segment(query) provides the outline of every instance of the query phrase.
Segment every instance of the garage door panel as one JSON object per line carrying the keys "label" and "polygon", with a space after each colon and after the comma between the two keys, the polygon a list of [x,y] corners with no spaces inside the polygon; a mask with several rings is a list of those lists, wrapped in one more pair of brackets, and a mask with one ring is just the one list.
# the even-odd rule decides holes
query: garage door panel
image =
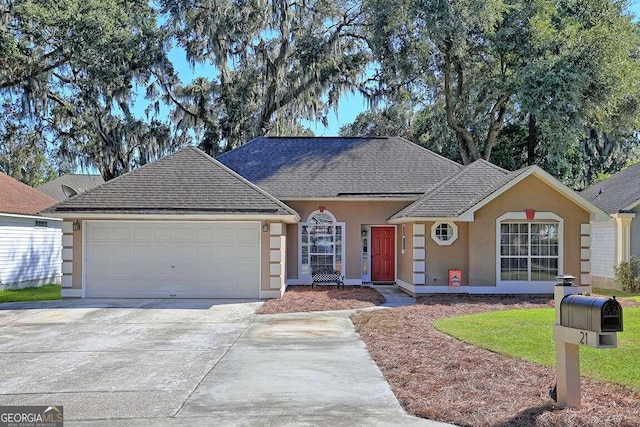
{"label": "garage door panel", "polygon": [[215,227],[211,226],[204,226],[199,229],[197,233],[195,233],[193,240],[197,242],[206,243],[215,241],[215,236],[216,232]]}
{"label": "garage door panel", "polygon": [[171,230],[166,227],[152,227],[151,229],[152,237],[152,241],[157,242],[171,242],[172,240],[172,234]]}
{"label": "garage door panel", "polygon": [[118,222],[88,222],[86,229],[86,275],[87,297],[102,297],[164,298],[172,296],[187,298],[257,298],[259,294],[260,273],[259,269],[260,241],[260,223],[234,223]]}
{"label": "garage door panel", "polygon": [[154,240],[154,236],[151,227],[147,226],[141,226],[139,227],[134,227],[132,231],[132,235],[134,239],[138,242],[148,242]]}
{"label": "garage door panel", "polygon": [[259,242],[259,231],[251,228],[242,228],[237,231],[235,238],[235,242]]}
{"label": "garage door panel", "polygon": [[114,226],[111,230],[111,241],[123,241],[127,242],[131,240],[131,237],[133,229],[132,225],[120,225]]}
{"label": "garage door panel", "polygon": [[139,256],[141,253],[133,253],[130,242],[123,244],[118,244],[112,245],[110,259],[116,262],[124,262],[128,264],[132,260],[132,256]]}
{"label": "garage door panel", "polygon": [[186,224],[188,225],[179,225],[172,227],[173,242],[190,242],[194,240],[195,225]]}
{"label": "garage door panel", "polygon": [[111,228],[107,225],[91,224],[92,235],[87,237],[88,241],[94,240],[99,241],[110,240],[111,236]]}

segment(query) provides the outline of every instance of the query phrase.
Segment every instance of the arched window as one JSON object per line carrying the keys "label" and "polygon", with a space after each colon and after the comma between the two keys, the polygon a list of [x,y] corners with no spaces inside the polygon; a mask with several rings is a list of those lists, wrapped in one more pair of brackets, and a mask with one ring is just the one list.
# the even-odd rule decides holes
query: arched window
{"label": "arched window", "polygon": [[343,240],[344,232],[344,223],[336,221],[335,216],[330,212],[326,210],[316,210],[309,215],[306,222],[300,224],[300,260],[301,274],[308,277],[316,267],[327,266],[334,268],[343,272],[344,248]]}

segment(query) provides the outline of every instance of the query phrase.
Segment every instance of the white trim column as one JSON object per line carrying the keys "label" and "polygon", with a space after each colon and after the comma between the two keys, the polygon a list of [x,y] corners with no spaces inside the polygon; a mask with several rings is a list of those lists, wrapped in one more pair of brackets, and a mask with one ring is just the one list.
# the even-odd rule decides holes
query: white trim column
{"label": "white trim column", "polygon": [[282,223],[270,223],[269,227],[270,249],[269,254],[270,270],[270,289],[280,289],[284,292],[285,276],[285,258],[286,260],[285,251],[286,244],[285,241],[284,227]]}
{"label": "white trim column", "polygon": [[425,228],[425,224],[417,224],[413,223],[413,230],[412,249],[413,257],[413,285],[425,285],[426,267],[426,247]]}
{"label": "white trim column", "polygon": [[581,240],[580,238],[581,246],[581,266],[580,285],[591,285],[591,238],[591,224],[581,224]]}
{"label": "white trim column", "polygon": [[631,246],[631,233],[630,224],[636,214],[631,212],[622,212],[612,215],[616,222],[617,236],[617,250],[616,265],[618,265],[622,262],[630,262]]}
{"label": "white trim column", "polygon": [[62,277],[61,284],[62,288],[69,288],[73,287],[73,242],[74,238],[73,233],[73,221],[64,221],[62,224]]}

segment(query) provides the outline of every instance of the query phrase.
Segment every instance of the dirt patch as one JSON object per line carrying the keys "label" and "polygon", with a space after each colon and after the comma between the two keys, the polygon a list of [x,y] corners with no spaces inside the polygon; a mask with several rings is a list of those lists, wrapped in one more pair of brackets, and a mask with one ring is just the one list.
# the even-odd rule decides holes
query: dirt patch
{"label": "dirt patch", "polygon": [[274,299],[266,301],[258,311],[258,314],[268,314],[302,312],[340,310],[363,308],[379,305],[384,302],[384,297],[372,288],[360,287],[345,287],[345,289],[338,289],[334,286],[319,286],[312,290],[310,286],[289,286],[282,299]]}
{"label": "dirt patch", "polygon": [[[435,319],[482,312],[523,308],[553,307],[552,299],[541,297],[522,297],[450,296],[421,297],[414,306],[357,313],[352,319],[372,356],[390,384],[397,398],[408,412],[421,417],[467,426],[640,426],[640,390],[582,379],[582,410],[558,409],[548,395],[548,390],[556,382],[554,369],[501,355],[463,343],[436,330],[432,325]],[[620,300],[623,306],[629,306],[625,300]]]}

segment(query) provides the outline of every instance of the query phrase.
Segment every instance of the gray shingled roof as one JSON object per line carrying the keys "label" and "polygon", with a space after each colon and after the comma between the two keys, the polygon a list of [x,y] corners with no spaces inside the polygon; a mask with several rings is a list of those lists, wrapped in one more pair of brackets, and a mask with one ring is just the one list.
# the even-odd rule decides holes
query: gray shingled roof
{"label": "gray shingled roof", "polygon": [[38,187],[39,191],[52,197],[59,201],[67,200],[67,198],[62,189],[62,185],[68,186],[75,190],[79,194],[83,193],[104,183],[104,180],[101,175],[81,174],[66,174],[44,184]]}
{"label": "gray shingled roof", "polygon": [[583,197],[590,201],[601,209],[610,214],[616,213],[640,201],[640,162],[625,169],[598,183],[584,190],[580,193]]}
{"label": "gray shingled roof", "polygon": [[297,215],[293,210],[236,174],[203,152],[193,147],[187,147],[117,178],[83,194],[75,196],[52,207],[50,211],[58,213],[73,212],[98,213],[190,213],[286,215]]}
{"label": "gray shingled roof", "polygon": [[322,137],[259,137],[240,147],[217,157],[219,161],[281,200],[294,198],[357,197],[406,197],[417,198],[448,177],[462,169],[462,165],[447,159],[404,139],[395,137],[361,138]]}
{"label": "gray shingled roof", "polygon": [[439,218],[456,217],[469,209],[493,193],[527,169],[521,169],[514,172],[510,172],[488,162],[484,160],[477,160],[443,182],[410,205],[393,215],[390,219],[411,218]]}

